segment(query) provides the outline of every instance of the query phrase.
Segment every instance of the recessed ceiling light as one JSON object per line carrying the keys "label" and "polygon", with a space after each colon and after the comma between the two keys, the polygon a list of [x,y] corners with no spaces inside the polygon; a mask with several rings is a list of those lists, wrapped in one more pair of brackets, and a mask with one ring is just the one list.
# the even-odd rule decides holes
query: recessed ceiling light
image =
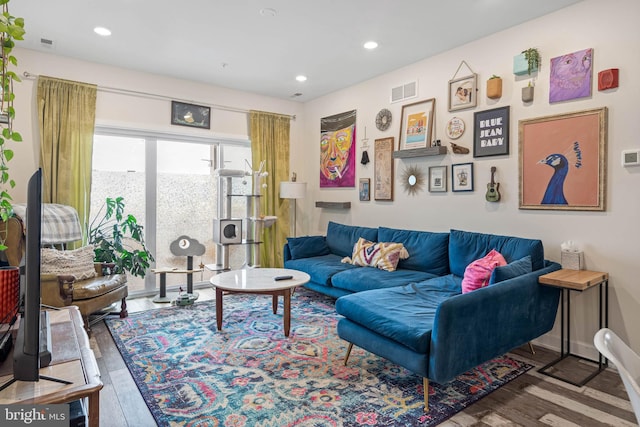
{"label": "recessed ceiling light", "polygon": [[298,75],[297,77],[296,75],[296,80],[300,82],[303,82],[307,80],[307,77],[303,75]]}
{"label": "recessed ceiling light", "polygon": [[110,30],[104,27],[95,27],[94,30],[95,33],[102,36],[109,36],[112,34]]}
{"label": "recessed ceiling light", "polygon": [[374,49],[378,47],[378,43],[374,41],[369,41],[363,44],[364,48],[370,50]]}

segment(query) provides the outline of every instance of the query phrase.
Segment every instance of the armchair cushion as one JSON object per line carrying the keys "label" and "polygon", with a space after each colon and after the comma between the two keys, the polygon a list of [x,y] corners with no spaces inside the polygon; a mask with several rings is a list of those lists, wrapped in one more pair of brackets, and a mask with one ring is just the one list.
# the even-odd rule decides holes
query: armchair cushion
{"label": "armchair cushion", "polygon": [[41,251],[41,274],[66,275],[74,276],[76,280],[83,280],[96,277],[96,271],[94,265],[94,250],[93,246],[86,246],[73,250],[59,250],[51,248],[43,248]]}

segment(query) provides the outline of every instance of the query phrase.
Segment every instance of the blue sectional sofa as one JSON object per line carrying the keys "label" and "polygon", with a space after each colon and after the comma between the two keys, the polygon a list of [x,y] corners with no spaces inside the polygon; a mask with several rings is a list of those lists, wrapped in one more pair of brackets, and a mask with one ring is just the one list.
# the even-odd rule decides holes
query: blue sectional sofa
{"label": "blue sectional sofa", "polygon": [[[541,240],[453,230],[447,233],[396,229],[383,227],[375,228],[353,226],[329,222],[326,236],[308,236],[289,239],[284,248],[284,267],[307,272],[311,278],[306,287],[337,298],[336,311],[343,316],[338,323],[338,335],[350,343],[349,352],[354,344],[423,376],[425,385],[425,410],[427,406],[428,379],[442,384],[462,373],[530,341],[551,330],[554,324],[560,295],[559,289],[538,285],[538,276],[560,269],[560,264],[545,260]],[[410,257],[399,261],[396,271],[385,271],[377,268],[356,266],[341,262],[344,257],[351,257],[355,243],[361,237],[370,241],[403,243]],[[462,282],[467,266],[493,249],[502,254],[507,264],[494,269],[488,286],[462,294]]]}

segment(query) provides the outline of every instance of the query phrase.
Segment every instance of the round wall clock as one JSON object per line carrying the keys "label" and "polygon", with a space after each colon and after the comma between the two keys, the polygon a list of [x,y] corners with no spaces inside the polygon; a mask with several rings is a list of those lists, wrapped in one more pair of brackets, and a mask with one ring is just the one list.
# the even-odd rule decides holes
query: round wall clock
{"label": "round wall clock", "polygon": [[449,120],[446,126],[446,133],[449,138],[453,139],[457,139],[462,136],[465,130],[465,124],[463,120],[454,116],[453,118]]}
{"label": "round wall clock", "polygon": [[378,112],[378,113],[376,117],[376,126],[378,130],[383,131],[387,130],[391,123],[392,117],[391,112],[387,109],[383,109]]}

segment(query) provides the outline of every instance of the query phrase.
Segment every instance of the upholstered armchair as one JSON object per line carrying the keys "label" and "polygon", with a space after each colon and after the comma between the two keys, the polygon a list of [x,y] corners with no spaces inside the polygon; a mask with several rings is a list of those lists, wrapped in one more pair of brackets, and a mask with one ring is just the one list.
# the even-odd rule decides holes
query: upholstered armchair
{"label": "upholstered armchair", "polygon": [[128,294],[127,279],[125,274],[116,274],[104,275],[105,267],[99,263],[94,263],[95,277],[86,278],[78,280],[73,274],[41,274],[41,290],[42,304],[55,307],[74,305],[78,307],[83,318],[86,330],[90,333],[90,315],[101,312],[101,310],[115,303],[120,302],[119,316],[123,318],[128,315],[126,301]]}
{"label": "upholstered armchair", "polygon": [[[94,254],[92,246],[86,246],[72,250],[59,250],[51,246],[62,247],[66,244],[80,240],[82,236],[78,215],[75,209],[69,206],[56,204],[44,204],[42,219],[42,244],[48,246],[41,250],[41,298],[42,304],[53,307],[61,307],[74,305],[78,307],[83,318],[86,330],[90,333],[90,316],[96,314],[109,314],[104,309],[116,303],[120,303],[119,315],[122,319],[128,315],[126,303],[128,291],[126,274],[110,274],[112,266],[93,262]],[[6,242],[7,247],[6,257],[11,265],[20,266],[22,256],[24,236],[23,224],[20,220],[25,214],[25,206],[18,204],[14,206],[16,217],[9,219]],[[100,320],[105,316],[93,316],[93,322]]]}

